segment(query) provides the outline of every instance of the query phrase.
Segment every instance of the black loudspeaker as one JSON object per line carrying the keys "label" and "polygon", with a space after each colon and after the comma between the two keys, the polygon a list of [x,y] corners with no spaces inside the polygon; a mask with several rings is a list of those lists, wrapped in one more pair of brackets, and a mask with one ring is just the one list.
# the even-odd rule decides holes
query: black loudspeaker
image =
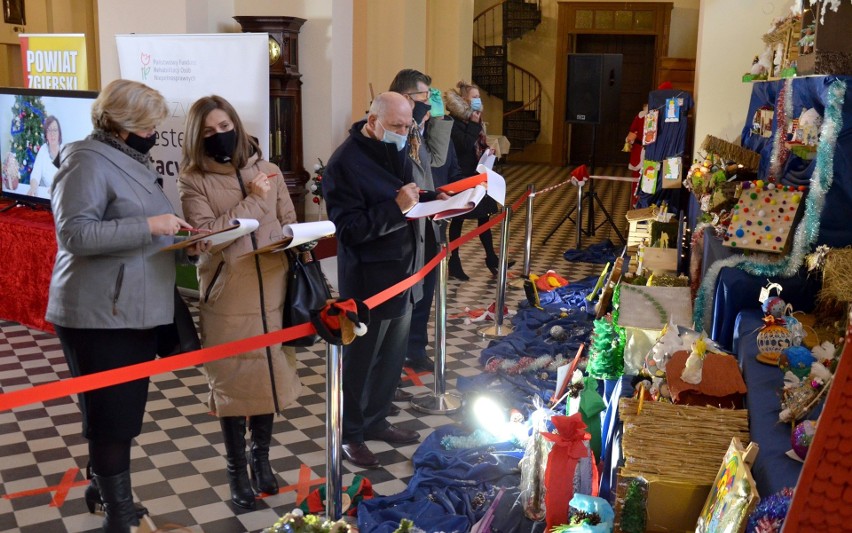
{"label": "black loudspeaker", "polygon": [[618,121],[622,74],[622,54],[569,54],[568,59],[566,91],[566,122],[597,124]]}

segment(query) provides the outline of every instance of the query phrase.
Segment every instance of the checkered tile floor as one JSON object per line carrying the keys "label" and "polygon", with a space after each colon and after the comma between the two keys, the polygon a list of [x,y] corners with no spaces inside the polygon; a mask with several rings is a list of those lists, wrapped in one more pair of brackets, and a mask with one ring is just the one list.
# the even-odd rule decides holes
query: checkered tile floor
{"label": "checkered tile floor", "polygon": [[[275,420],[271,461],[282,488],[279,494],[264,498],[251,513],[231,505],[223,460],[224,449],[217,419],[208,413],[204,403],[208,384],[198,368],[189,368],[152,378],[143,430],[132,450],[132,479],[136,500],[144,503],[160,529],[212,533],[258,531],[268,526],[325,481],[325,365],[323,346],[299,350],[299,372],[305,389],[300,401]],[[0,531],[42,532],[67,531],[100,531],[101,516],[88,513],[83,498],[87,446],[80,434],[80,413],[74,396],[0,412]],[[484,267],[484,254],[477,238],[462,247],[462,257],[470,282],[449,281],[448,293],[447,354],[447,391],[453,391],[457,377],[479,374],[477,356],[488,343],[477,334],[483,323],[464,324],[464,311],[484,308],[494,298],[496,282]],[[0,320],[0,390],[7,391],[70,377],[59,344],[55,336]],[[568,185],[535,198],[532,271],[540,273],[551,268],[571,280],[599,273],[600,265],[565,262],[561,253],[575,246],[576,230],[572,221],[564,222],[544,246],[541,241],[576,203],[576,188]],[[344,485],[348,485],[355,473],[365,473],[380,495],[402,492],[413,473],[410,458],[418,445],[397,446],[371,441],[368,446],[376,453],[384,468],[365,472],[344,461]],[[568,169],[543,166],[507,164],[499,170],[506,176],[509,199],[517,199],[531,182],[539,190],[568,179]],[[629,202],[630,184],[603,180],[597,184],[598,195],[626,235],[625,213]],[[403,411],[390,421],[426,436],[436,427],[454,422],[450,416],[423,415],[402,404]],[[509,278],[520,275],[523,259],[525,208],[512,218],[509,256],[517,262]],[[406,375],[405,388],[414,393],[429,391],[434,384],[430,373]],[[617,243],[618,239],[607,223],[593,237],[584,238],[583,246],[608,238]],[[523,296],[522,290],[508,289],[507,303],[512,309]],[[597,175],[625,175],[624,168],[599,168]],[[596,224],[604,223],[603,214],[598,210]],[[473,230],[475,221],[466,222],[465,231]],[[500,238],[499,224],[494,231],[496,245]]]}

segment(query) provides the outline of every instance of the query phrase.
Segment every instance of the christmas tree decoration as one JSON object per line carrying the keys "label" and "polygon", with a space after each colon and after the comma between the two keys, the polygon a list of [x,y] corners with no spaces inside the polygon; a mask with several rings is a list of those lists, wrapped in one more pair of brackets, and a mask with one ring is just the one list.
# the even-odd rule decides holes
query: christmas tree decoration
{"label": "christmas tree decoration", "polygon": [[40,96],[15,95],[15,102],[12,107],[11,142],[12,152],[17,163],[20,183],[28,184],[37,152],[45,142],[43,123],[46,116],[45,108]]}
{"label": "christmas tree decoration", "polygon": [[646,512],[647,482],[640,481],[639,479],[633,479],[629,481],[627,491],[621,511],[620,518],[620,530],[625,533],[644,533],[646,529]]}
{"label": "christmas tree decoration", "polygon": [[318,157],[318,163],[314,165],[314,176],[312,176],[307,185],[309,192],[313,195],[312,202],[319,205],[323,199],[322,180],[325,169],[325,164]]}

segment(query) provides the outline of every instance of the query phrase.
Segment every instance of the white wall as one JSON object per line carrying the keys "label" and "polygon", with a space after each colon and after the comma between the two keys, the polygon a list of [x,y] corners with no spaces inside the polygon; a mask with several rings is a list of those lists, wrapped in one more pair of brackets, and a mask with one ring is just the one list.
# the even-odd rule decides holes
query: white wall
{"label": "white wall", "polygon": [[[291,16],[306,19],[299,36],[299,70],[302,75],[302,89],[303,151],[305,168],[312,176],[314,165],[320,157],[325,163],[337,146],[344,140],[352,121],[351,93],[352,89],[352,23],[353,17],[351,0],[293,0],[285,2],[278,0],[235,0],[235,13],[242,16]],[[309,193],[306,197],[305,211],[307,220],[315,220],[318,213]]]}
{"label": "white wall", "polygon": [[695,153],[707,134],[733,142],[738,140],[745,122],[753,84],[741,82],[742,75],[750,70],[753,57],[765,49],[761,36],[769,30],[772,20],[788,14],[791,2],[787,0],[763,0],[759,2],[745,2],[741,0],[701,0],[699,22],[695,93],[701,97],[696,98]]}

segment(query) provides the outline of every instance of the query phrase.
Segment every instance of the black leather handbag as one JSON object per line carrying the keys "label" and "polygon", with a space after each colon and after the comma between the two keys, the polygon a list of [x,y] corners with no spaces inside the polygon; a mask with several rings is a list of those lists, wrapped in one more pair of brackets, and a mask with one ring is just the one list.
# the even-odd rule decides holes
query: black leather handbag
{"label": "black leather handbag", "polygon": [[174,317],[172,323],[156,327],[157,335],[157,354],[161,357],[170,356],[192,351],[199,350],[201,346],[196,327],[189,309],[183,298],[175,285],[174,292]]}
{"label": "black leather handbag", "polygon": [[[287,250],[290,266],[288,275],[282,325],[284,329],[311,321],[310,312],[324,307],[331,298],[331,292],[319,262],[314,259],[312,252],[308,251],[291,252]],[[314,334],[284,342],[283,345],[302,347],[311,346],[321,338]]]}

